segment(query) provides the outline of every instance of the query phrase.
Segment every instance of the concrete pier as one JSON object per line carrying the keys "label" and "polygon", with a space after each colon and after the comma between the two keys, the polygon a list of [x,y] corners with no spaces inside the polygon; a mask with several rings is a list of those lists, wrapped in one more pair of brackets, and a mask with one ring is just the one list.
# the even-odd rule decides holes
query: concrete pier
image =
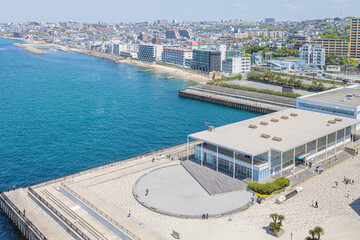
{"label": "concrete pier", "polygon": [[[159,240],[164,238],[152,232],[139,222],[129,216],[127,212],[122,210],[107,202],[100,196],[91,191],[90,187],[97,184],[120,178],[124,176],[156,167],[186,158],[187,152],[185,143],[141,154],[122,160],[112,162],[73,173],[68,175],[34,184],[10,187],[0,192],[0,206],[2,210],[12,221],[24,235],[28,239],[32,240],[39,239],[99,239],[103,240],[112,239]],[[194,146],[198,142],[189,142],[192,155]]]}
{"label": "concrete pier", "polygon": [[211,85],[201,84],[197,85],[188,87],[187,89],[179,91],[179,96],[198,100],[212,103],[226,106],[243,110],[255,112],[263,114],[267,114],[273,112],[283,110],[287,108],[296,108],[296,100],[292,98],[285,97],[246,91],[242,90],[233,89]]}

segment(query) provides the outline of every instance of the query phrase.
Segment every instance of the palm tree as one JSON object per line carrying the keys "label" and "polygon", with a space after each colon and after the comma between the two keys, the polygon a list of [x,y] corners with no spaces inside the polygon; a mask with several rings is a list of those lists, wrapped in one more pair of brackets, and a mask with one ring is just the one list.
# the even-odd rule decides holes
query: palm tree
{"label": "palm tree", "polygon": [[309,234],[311,235],[310,237],[306,237],[305,240],[320,240],[320,236],[324,234],[324,229],[318,226],[313,229],[309,230]]}
{"label": "palm tree", "polygon": [[313,229],[315,233],[316,237],[317,235],[317,240],[320,240],[320,236],[324,234],[324,229],[322,227],[318,226]]}
{"label": "palm tree", "polygon": [[273,220],[274,223],[276,223],[278,216],[279,215],[275,213],[271,213],[273,214],[270,214],[270,216]]}
{"label": "palm tree", "polygon": [[278,225],[278,231],[280,231],[282,225],[282,221],[286,218],[282,215],[278,215],[278,222],[279,220]]}
{"label": "palm tree", "polygon": [[315,240],[315,232],[312,228],[310,231],[309,229],[309,233],[311,236],[311,240]]}

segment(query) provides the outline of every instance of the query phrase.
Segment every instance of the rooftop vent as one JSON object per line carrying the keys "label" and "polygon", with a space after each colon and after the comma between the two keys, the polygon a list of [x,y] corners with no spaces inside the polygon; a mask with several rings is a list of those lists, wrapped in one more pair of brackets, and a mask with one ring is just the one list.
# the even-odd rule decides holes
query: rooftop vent
{"label": "rooftop vent", "polygon": [[282,138],[274,136],[272,139],[273,140],[278,142],[282,141]]}
{"label": "rooftop vent", "polygon": [[342,118],[340,118],[336,117],[335,119],[334,117],[334,121],[341,122],[342,120]]}
{"label": "rooftop vent", "polygon": [[275,118],[272,118],[271,121],[274,122],[279,122],[279,120]]}
{"label": "rooftop vent", "polygon": [[282,114],[281,119],[288,119],[290,117],[283,115]]}
{"label": "rooftop vent", "polygon": [[209,126],[208,129],[208,131],[213,132],[215,131],[215,127],[213,126]]}
{"label": "rooftop vent", "polygon": [[328,123],[335,124],[336,124],[336,121],[334,120],[329,120]]}
{"label": "rooftop vent", "polygon": [[264,126],[268,125],[268,122],[262,121],[259,123],[262,125],[266,125]]}
{"label": "rooftop vent", "polygon": [[264,134],[261,134],[262,139],[263,138],[267,138],[266,139],[270,138],[270,135],[266,134],[262,133]]}
{"label": "rooftop vent", "polygon": [[250,123],[249,128],[256,129],[258,127],[255,125],[251,124]]}
{"label": "rooftop vent", "polygon": [[297,113],[290,113],[290,116],[295,117],[299,116],[298,115]]}

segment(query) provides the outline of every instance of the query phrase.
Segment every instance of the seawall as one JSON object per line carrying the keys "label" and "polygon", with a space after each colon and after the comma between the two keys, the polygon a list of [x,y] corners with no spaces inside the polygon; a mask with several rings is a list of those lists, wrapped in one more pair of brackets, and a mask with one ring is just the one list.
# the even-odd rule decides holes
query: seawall
{"label": "seawall", "polygon": [[251,92],[246,91],[242,90],[233,89],[211,85],[199,84],[197,85],[188,87],[187,89],[179,91],[179,96],[193,99],[206,102],[222,105],[238,109],[265,114],[266,114],[286,109],[287,108],[296,108],[296,100],[292,98],[283,97],[266,94]]}

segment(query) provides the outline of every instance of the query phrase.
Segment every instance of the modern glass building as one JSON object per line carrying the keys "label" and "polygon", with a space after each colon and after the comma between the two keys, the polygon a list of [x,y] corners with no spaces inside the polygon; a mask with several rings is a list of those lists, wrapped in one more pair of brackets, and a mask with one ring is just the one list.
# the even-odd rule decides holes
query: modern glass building
{"label": "modern glass building", "polygon": [[195,150],[194,159],[202,165],[206,165],[218,171],[225,171],[234,177],[239,178],[247,178],[254,181],[262,182],[275,175],[281,176],[282,172],[297,165],[306,163],[310,161],[316,163],[320,154],[330,155],[335,153],[341,149],[351,141],[351,131],[360,120],[336,117],[333,115],[320,113],[297,109],[287,109],[278,112],[231,124],[216,128],[212,127],[208,130],[188,135],[188,140],[193,139],[200,140],[199,144],[195,146]]}
{"label": "modern glass building", "polygon": [[193,69],[208,72],[218,71],[217,72],[221,71],[221,52],[219,51],[204,49],[194,49],[193,52],[193,59],[191,67]]}

